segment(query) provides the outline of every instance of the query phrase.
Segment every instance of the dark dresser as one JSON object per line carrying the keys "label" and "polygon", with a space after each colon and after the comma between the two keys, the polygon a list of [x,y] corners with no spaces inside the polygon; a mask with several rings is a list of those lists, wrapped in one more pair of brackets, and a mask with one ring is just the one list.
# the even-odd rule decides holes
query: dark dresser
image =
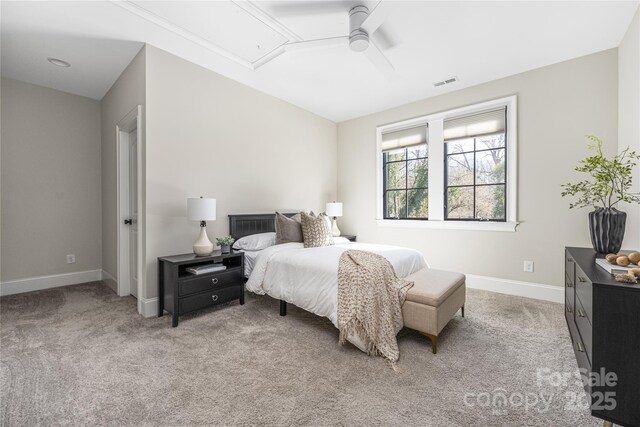
{"label": "dark dresser", "polygon": [[[159,308],[158,317],[162,317],[165,310],[172,314],[172,326],[177,327],[179,316],[194,311],[238,299],[244,305],[244,252],[232,252],[228,254],[222,254],[219,250],[213,252],[210,256],[200,257],[193,254],[186,254],[162,257],[158,258],[159,302]],[[223,270],[199,275],[190,274],[186,268],[208,265],[221,262],[227,268]]]}
{"label": "dark dresser", "polygon": [[611,422],[623,426],[640,426],[640,284],[627,284],[616,282],[611,274],[595,264],[596,257],[604,257],[590,248],[580,248],[566,247],[565,252],[565,315],[578,365],[582,374],[585,390],[590,399],[591,415],[605,420],[605,426]]}

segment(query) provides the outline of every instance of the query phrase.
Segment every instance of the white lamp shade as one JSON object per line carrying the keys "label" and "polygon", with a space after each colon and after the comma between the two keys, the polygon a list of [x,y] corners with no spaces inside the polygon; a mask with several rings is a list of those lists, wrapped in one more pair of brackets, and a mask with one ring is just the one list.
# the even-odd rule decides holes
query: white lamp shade
{"label": "white lamp shade", "polygon": [[325,211],[328,217],[341,217],[343,214],[343,204],[340,202],[333,202],[332,203],[328,203],[327,202]]}
{"label": "white lamp shade", "polygon": [[187,215],[189,220],[195,221],[199,221],[216,220],[216,199],[208,198],[187,198]]}

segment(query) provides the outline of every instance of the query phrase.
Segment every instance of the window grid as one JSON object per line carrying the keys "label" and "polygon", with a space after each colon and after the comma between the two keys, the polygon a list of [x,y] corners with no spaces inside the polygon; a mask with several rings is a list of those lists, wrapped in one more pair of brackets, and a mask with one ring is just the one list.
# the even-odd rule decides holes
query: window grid
{"label": "window grid", "polygon": [[[506,222],[507,212],[507,199],[506,195],[507,187],[507,134],[505,125],[504,139],[505,138],[504,146],[497,148],[490,148],[477,150],[477,141],[478,137],[473,137],[474,151],[464,151],[452,153],[448,153],[446,146],[449,141],[445,141],[444,172],[445,176],[444,195],[444,216],[446,221],[479,221]],[[476,179],[477,175],[476,164],[477,153],[496,150],[504,148],[504,159],[505,167],[504,182],[500,183],[484,184],[477,184]],[[476,187],[488,187],[490,186],[496,187],[503,186],[505,191],[504,204],[504,218],[477,218],[476,213]],[[448,192],[449,188],[473,188],[473,217],[467,218],[449,218],[448,213],[448,205],[449,201]],[[473,184],[455,185],[449,185],[449,176],[448,160],[450,156],[470,154],[473,153]]]}
{"label": "window grid", "polygon": [[[409,158],[409,148],[404,148],[404,160],[388,160],[389,156],[388,152],[383,153],[383,214],[384,219],[409,220],[428,220],[428,216],[424,217],[409,217],[409,199],[408,194],[409,190],[428,190],[428,187],[409,187],[409,161],[426,160],[428,163],[428,148],[427,143],[416,147],[427,146],[427,155],[413,158]],[[388,216],[388,210],[387,199],[388,193],[395,191],[405,193],[405,204],[404,208],[406,212],[406,218],[395,217]],[[387,174],[388,166],[395,163],[405,163],[405,184],[404,188],[387,188]],[[428,166],[427,168],[427,175],[428,173]]]}

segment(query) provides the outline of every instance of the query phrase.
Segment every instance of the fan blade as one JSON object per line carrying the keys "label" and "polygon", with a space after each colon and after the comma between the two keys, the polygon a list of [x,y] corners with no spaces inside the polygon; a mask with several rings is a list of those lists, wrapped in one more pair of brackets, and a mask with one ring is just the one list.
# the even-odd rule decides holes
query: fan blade
{"label": "fan blade", "polygon": [[366,56],[386,78],[390,80],[394,80],[398,78],[398,75],[394,67],[382,52],[373,41],[370,41],[370,44],[367,50],[364,52]]}
{"label": "fan blade", "polygon": [[385,51],[389,49],[394,48],[397,44],[397,39],[393,34],[389,32],[387,26],[380,26],[374,34],[373,37],[381,50]]}
{"label": "fan blade", "polygon": [[323,49],[337,47],[346,47],[348,43],[348,36],[342,36],[338,37],[310,40],[285,44],[284,47],[287,52],[293,52],[297,51],[310,50]]}
{"label": "fan blade", "polygon": [[393,9],[392,2],[381,0],[377,5],[362,24],[360,28],[367,32],[370,36],[380,27],[390,14]]}

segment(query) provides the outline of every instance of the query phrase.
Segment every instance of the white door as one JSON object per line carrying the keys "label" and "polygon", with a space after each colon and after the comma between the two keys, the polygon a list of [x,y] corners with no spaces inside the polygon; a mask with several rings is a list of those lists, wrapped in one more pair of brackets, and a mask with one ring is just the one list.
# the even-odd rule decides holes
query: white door
{"label": "white door", "polygon": [[133,296],[137,298],[138,282],[138,208],[137,157],[137,129],[133,129],[129,134],[129,192],[129,219],[131,219],[129,230],[129,263],[130,291]]}

